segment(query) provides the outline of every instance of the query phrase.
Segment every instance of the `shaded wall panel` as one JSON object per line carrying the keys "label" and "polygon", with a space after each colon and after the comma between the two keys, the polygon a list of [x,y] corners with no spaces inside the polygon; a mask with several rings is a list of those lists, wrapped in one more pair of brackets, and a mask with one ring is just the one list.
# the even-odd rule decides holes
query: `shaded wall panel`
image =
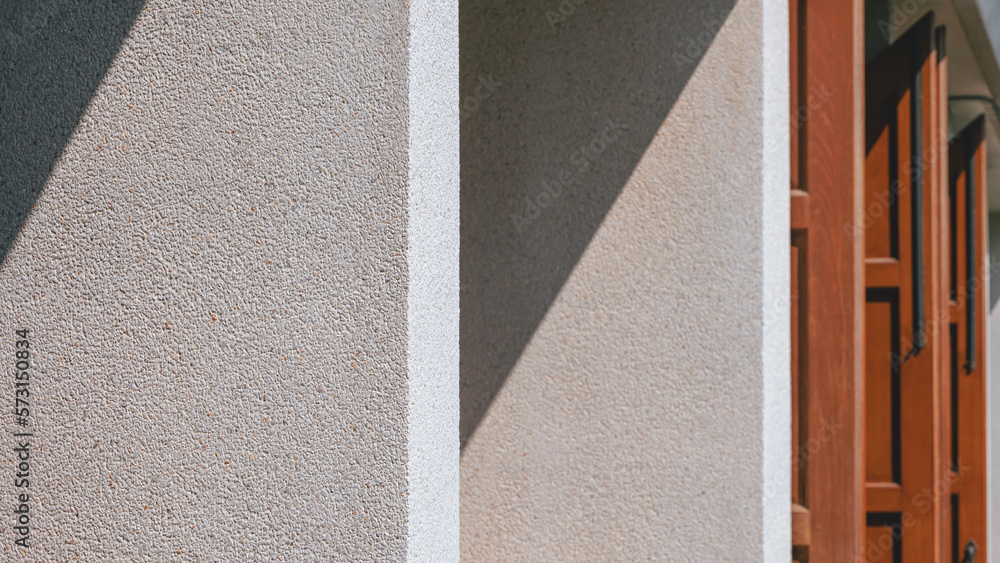
{"label": "shaded wall panel", "polygon": [[[765,12],[784,2],[587,2],[550,20],[544,5],[479,1],[461,5],[463,98],[464,109],[462,161],[462,554],[469,560],[676,560],[699,557],[715,560],[746,560],[749,554],[788,554],[790,467],[788,340],[788,144],[787,115],[787,61],[772,71],[782,88],[772,92],[764,87],[764,31],[784,25],[787,13],[771,26],[762,25]],[[764,472],[764,428],[778,428],[779,470]],[[770,257],[780,264],[779,291],[764,293]],[[767,255],[764,229],[776,229],[780,250]],[[777,349],[765,351],[764,323],[773,323]],[[765,393],[775,393],[775,419],[765,421]],[[785,368],[772,382],[765,374],[772,357]],[[764,546],[765,525],[779,529],[781,539]],[[765,123],[765,103],[775,103],[775,124]],[[774,209],[765,207],[764,193],[776,187]],[[765,162],[781,173],[765,184]],[[771,502],[781,508],[778,517],[762,516]],[[492,78],[498,84],[491,94],[482,83]],[[763,144],[772,125],[776,144]],[[788,37],[775,33],[785,51]]]}

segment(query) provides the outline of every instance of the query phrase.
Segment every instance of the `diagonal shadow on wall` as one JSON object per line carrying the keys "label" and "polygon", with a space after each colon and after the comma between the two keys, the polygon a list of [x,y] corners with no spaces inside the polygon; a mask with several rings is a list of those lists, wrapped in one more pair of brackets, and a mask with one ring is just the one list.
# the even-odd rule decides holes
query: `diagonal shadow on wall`
{"label": "diagonal shadow on wall", "polygon": [[0,121],[0,266],[4,261],[8,250],[22,227],[63,149],[144,4],[141,0],[0,0]]}
{"label": "diagonal shadow on wall", "polygon": [[463,450],[574,267],[735,4],[735,0],[674,0],[667,2],[613,2],[602,0],[529,1],[473,0],[460,3],[461,119],[461,441]]}

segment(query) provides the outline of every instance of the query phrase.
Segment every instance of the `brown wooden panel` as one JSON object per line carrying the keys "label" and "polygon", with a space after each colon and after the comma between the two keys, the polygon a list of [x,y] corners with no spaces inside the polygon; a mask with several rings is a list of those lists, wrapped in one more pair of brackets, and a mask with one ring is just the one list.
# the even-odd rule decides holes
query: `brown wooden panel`
{"label": "brown wooden panel", "polygon": [[[942,168],[947,165],[941,154],[948,149],[944,134],[947,122],[941,119],[945,114],[940,104],[948,102],[943,94],[947,85],[941,82],[939,64],[944,48],[944,28],[934,27],[929,38],[929,56],[923,67],[927,74],[929,119],[925,132],[927,137],[922,158],[928,161],[924,171],[927,175],[927,202],[930,219],[928,231],[928,315],[927,324],[928,338],[932,343],[934,366],[931,395],[933,404],[933,415],[929,430],[934,433],[932,443],[933,483],[939,483],[946,477],[948,468],[944,429],[946,425],[942,392],[948,377],[947,365],[949,356],[947,313],[947,286],[944,281],[947,263],[944,247],[946,239],[945,221],[947,209],[942,205],[946,199],[946,184],[942,183]],[[948,505],[949,497],[945,488],[933,493],[933,510],[936,548],[939,561],[944,561],[948,553],[949,541]]]}
{"label": "brown wooden panel", "polygon": [[[939,261],[937,271],[937,284],[940,289],[941,311],[937,322],[941,360],[939,370],[941,375],[939,388],[941,421],[939,439],[942,454],[939,460],[939,472],[947,481],[951,468],[952,422],[952,377],[955,353],[951,328],[951,290],[950,267],[952,255],[950,240],[953,218],[950,212],[948,170],[948,83],[946,43],[946,29],[942,26],[935,29],[935,38],[937,58],[937,92],[938,110],[934,146],[941,152],[934,159],[937,168],[938,194],[937,205],[940,215],[940,234],[937,238]],[[942,523],[941,562],[951,562],[954,553],[953,520],[951,497],[947,494],[948,502],[939,502],[939,510]]]}
{"label": "brown wooden panel", "polygon": [[871,563],[904,563],[901,541],[904,533],[904,526],[902,516],[898,513],[874,513],[869,515],[866,529],[864,561]]}
{"label": "brown wooden panel", "polygon": [[900,283],[900,265],[898,260],[894,258],[866,258],[865,263],[865,279],[868,287],[898,287]]}
{"label": "brown wooden panel", "polygon": [[792,543],[793,547],[805,547],[810,544],[811,528],[808,509],[798,504],[793,504],[792,509]]}
{"label": "brown wooden panel", "polygon": [[866,505],[869,512],[883,512],[895,510],[901,502],[902,488],[898,483],[886,482],[869,482],[866,486]]}
{"label": "brown wooden panel", "polygon": [[899,383],[897,365],[899,336],[898,321],[898,292],[893,289],[870,289],[865,309],[865,318],[867,338],[865,392],[865,414],[866,480],[873,483],[899,483]]}
{"label": "brown wooden panel", "polygon": [[791,133],[790,146],[791,151],[790,158],[790,181],[792,190],[797,190],[801,188],[800,177],[799,173],[801,153],[800,145],[801,139],[799,132],[804,120],[800,118],[800,109],[802,105],[799,94],[799,83],[800,77],[799,68],[800,10],[799,5],[802,0],[789,0],[789,34],[790,44],[789,57],[790,79],[790,129]]}
{"label": "brown wooden panel", "polygon": [[800,411],[800,372],[799,365],[800,359],[799,348],[800,344],[799,331],[800,327],[799,316],[799,284],[799,249],[793,244],[790,249],[791,277],[790,297],[791,305],[791,387],[792,395],[791,399],[792,437],[791,449],[792,471],[792,479],[791,500],[794,505],[802,502],[800,471],[804,469],[802,465],[800,429],[801,420]]}
{"label": "brown wooden panel", "polygon": [[799,231],[808,229],[810,216],[809,203],[809,193],[794,188],[791,192],[791,227],[792,231]]}
{"label": "brown wooden panel", "polygon": [[[792,217],[806,212],[808,221],[794,220],[798,235],[792,238],[799,250],[800,288],[800,441],[821,440],[822,446],[810,452],[801,480],[803,505],[809,510],[810,544],[806,551],[793,551],[794,559],[811,563],[839,563],[858,560],[864,548],[862,407],[863,255],[861,224],[863,164],[863,13],[861,1],[825,0],[793,1],[790,8],[794,56],[794,93],[822,92],[822,103],[809,109],[804,119],[793,120],[793,187],[808,193],[808,208],[798,199]],[[792,108],[802,107],[801,94]]]}
{"label": "brown wooden panel", "polygon": [[976,562],[986,561],[987,504],[986,493],[986,384],[984,338],[986,305],[986,162],[984,120],[981,116],[958,134],[949,147],[949,180],[954,222],[954,267],[956,280],[955,301],[952,318],[955,355],[952,391],[955,395],[951,402],[956,411],[951,418],[954,427],[951,434],[953,440],[951,456],[954,474],[952,491],[958,493],[953,497],[955,545],[959,550],[971,539],[979,545]]}
{"label": "brown wooden panel", "polygon": [[[905,563],[938,563],[947,549],[943,541],[945,505],[932,491],[943,474],[941,408],[942,367],[945,363],[939,320],[946,311],[943,281],[942,196],[939,168],[933,156],[940,154],[940,96],[932,14],[917,23],[867,67],[866,97],[865,234],[867,289],[865,347],[866,457],[868,538],[885,543],[884,524],[873,525],[890,514],[906,516],[905,525],[897,526],[891,556]],[[884,555],[874,558],[868,553],[867,560],[884,560]]]}
{"label": "brown wooden panel", "polygon": [[898,127],[894,119],[878,131],[877,137],[868,151],[866,170],[866,182],[870,185],[886,186],[883,190],[866,190],[865,198],[864,217],[866,258],[896,258],[898,254],[894,246],[898,245],[896,238],[898,234],[898,211],[895,192],[892,188],[896,179],[894,171],[898,170],[894,156],[898,151],[897,133]]}

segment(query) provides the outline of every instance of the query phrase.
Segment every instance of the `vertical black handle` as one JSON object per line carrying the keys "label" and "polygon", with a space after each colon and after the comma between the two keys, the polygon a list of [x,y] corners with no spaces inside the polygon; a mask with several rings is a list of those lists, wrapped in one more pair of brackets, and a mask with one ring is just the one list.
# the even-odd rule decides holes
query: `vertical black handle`
{"label": "vertical black handle", "polygon": [[965,546],[963,554],[963,558],[961,563],[974,563],[976,554],[978,550],[978,546],[974,540],[970,539]]}
{"label": "vertical black handle", "polygon": [[966,332],[967,340],[965,369],[967,374],[971,373],[976,367],[976,322],[977,304],[976,299],[979,282],[976,278],[977,273],[976,226],[976,194],[975,155],[978,144],[976,139],[970,135],[967,150],[966,188],[965,192],[966,202],[966,301]]}
{"label": "vertical black handle", "polygon": [[922,67],[924,59],[924,47],[919,37],[913,40],[913,60],[910,114],[910,124],[911,142],[910,146],[911,204],[912,217],[911,228],[913,323],[913,334],[912,347],[904,360],[916,356],[926,345],[926,331],[924,263],[924,246],[923,242],[924,226],[923,197],[924,163],[923,159],[922,92]]}

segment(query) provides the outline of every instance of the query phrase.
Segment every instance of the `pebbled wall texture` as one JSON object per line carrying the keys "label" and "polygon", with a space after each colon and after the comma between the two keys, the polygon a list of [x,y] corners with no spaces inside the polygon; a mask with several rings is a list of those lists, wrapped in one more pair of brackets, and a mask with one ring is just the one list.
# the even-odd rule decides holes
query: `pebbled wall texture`
{"label": "pebbled wall texture", "polygon": [[[1000,381],[1000,343],[1000,275],[996,275],[996,269],[1000,262],[1000,213],[990,212],[988,216],[989,274],[989,294],[986,331],[987,347],[986,355],[987,363],[987,418],[989,422],[987,429],[987,488],[990,500],[987,506],[988,522],[995,522],[994,518],[1000,516],[1000,494],[995,493],[1000,483],[1000,448],[997,443],[1000,438]],[[1000,527],[993,525],[990,529],[990,536],[987,541],[988,554],[997,552],[996,546],[1000,546]]]}
{"label": "pebbled wall texture", "polygon": [[472,0],[461,4],[462,117],[461,378],[462,436],[461,556],[467,561],[789,561],[789,435],[787,3],[773,0],[654,1],[627,3],[596,0],[555,2]]}
{"label": "pebbled wall texture", "polygon": [[[0,491],[3,506],[12,506],[15,493],[31,493],[30,549],[15,546],[14,514],[0,514],[0,559],[34,561],[368,561],[457,559],[458,148],[457,1],[223,1],[1,0],[0,9],[0,357],[4,406],[14,403],[14,330],[31,330],[30,422],[22,428],[4,407]],[[14,490],[14,431],[30,432],[30,488]]]}

